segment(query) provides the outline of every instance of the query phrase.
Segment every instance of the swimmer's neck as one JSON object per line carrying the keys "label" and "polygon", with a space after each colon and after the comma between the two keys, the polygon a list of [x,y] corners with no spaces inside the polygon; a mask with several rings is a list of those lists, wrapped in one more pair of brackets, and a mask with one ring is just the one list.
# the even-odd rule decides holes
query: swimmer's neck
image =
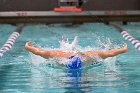
{"label": "swimmer's neck", "polygon": [[88,51],[86,52],[79,52],[75,53],[75,55],[86,56],[90,56],[91,57],[97,55],[98,55],[98,54],[92,51]]}

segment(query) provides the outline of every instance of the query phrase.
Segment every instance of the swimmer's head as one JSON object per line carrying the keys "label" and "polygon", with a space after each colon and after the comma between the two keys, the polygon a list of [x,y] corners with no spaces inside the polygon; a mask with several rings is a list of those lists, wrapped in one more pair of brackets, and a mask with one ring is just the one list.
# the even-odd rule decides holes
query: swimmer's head
{"label": "swimmer's head", "polygon": [[75,56],[71,56],[69,59],[69,61],[66,65],[67,68],[70,69],[80,69],[82,66],[82,62],[80,58],[81,57]]}

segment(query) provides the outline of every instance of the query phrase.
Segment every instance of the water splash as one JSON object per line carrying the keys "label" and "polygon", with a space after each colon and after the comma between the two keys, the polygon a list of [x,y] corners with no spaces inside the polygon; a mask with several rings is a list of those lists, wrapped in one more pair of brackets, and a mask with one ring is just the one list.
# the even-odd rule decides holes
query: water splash
{"label": "water splash", "polygon": [[110,38],[104,37],[97,37],[96,44],[96,49],[99,50],[108,50],[116,48],[121,48],[119,47],[123,45],[120,44],[116,44],[118,43],[112,41]]}
{"label": "water splash", "polygon": [[[63,36],[61,41],[59,41],[60,45],[59,49],[58,47],[57,49],[61,50],[75,53],[78,52],[88,51],[103,50],[107,50],[120,47],[120,45],[114,44],[113,45],[114,41],[113,43],[109,38],[104,38],[104,40],[101,39],[101,37],[98,37],[97,41],[96,39],[96,45],[94,44],[96,46],[90,46],[82,48],[78,43],[78,38],[76,35],[71,43],[70,43],[67,37],[66,40]],[[55,58],[45,59],[39,56],[35,55],[31,53],[30,54],[32,61],[32,63],[39,66],[39,65],[43,63],[48,64],[49,64],[49,66],[56,68],[58,65],[59,63],[59,67],[61,65],[65,65],[68,60],[69,59],[64,58],[60,58],[60,59]],[[108,58],[104,61],[106,62],[110,62],[111,60],[111,64],[113,63],[115,64],[116,58],[117,57],[111,57],[113,58]],[[104,63],[103,62],[104,60],[100,57],[96,56],[94,57],[97,61],[98,62]],[[106,65],[110,69],[109,67],[112,67],[112,66],[108,65]],[[115,67],[114,67],[112,68],[114,71]],[[44,48],[47,49],[49,48]],[[113,66],[114,66],[115,66],[114,64]]]}
{"label": "water splash", "polygon": [[78,52],[79,50],[78,46],[78,42],[77,38],[79,37],[75,36],[73,41],[72,42],[71,44],[68,39],[69,38],[65,39],[63,36],[62,39],[63,40],[59,41],[60,45],[60,49],[65,51],[72,52]]}

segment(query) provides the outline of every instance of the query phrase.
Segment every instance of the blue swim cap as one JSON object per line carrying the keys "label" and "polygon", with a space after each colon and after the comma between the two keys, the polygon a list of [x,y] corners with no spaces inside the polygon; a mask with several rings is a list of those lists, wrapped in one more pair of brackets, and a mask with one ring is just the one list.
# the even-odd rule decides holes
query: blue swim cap
{"label": "blue swim cap", "polygon": [[69,61],[66,65],[67,68],[72,69],[80,69],[82,66],[82,62],[80,58],[81,57],[75,56],[71,56],[70,58],[69,56]]}

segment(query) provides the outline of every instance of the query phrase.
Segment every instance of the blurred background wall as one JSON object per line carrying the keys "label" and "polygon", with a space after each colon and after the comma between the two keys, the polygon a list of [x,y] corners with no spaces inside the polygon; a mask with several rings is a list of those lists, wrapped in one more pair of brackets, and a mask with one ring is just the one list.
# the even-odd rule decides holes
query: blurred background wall
{"label": "blurred background wall", "polygon": [[[54,7],[58,7],[58,0],[0,0],[0,11],[48,11],[53,10]],[[83,7],[84,10],[94,10],[92,11],[97,10],[140,10],[140,0],[85,0],[85,2],[82,7]]]}

